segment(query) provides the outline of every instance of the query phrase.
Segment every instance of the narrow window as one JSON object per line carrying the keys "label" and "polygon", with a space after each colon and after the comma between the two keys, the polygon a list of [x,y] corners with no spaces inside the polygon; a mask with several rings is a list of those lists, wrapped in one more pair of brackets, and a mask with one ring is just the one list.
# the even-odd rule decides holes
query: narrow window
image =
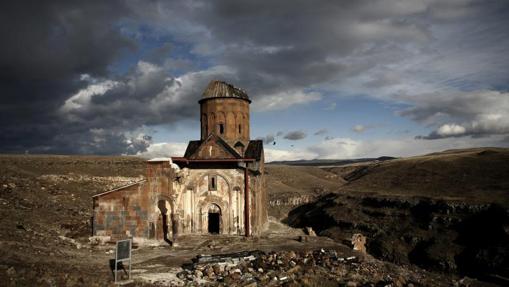
{"label": "narrow window", "polygon": [[241,134],[241,126],[239,123],[238,128],[238,133]]}
{"label": "narrow window", "polygon": [[224,124],[220,123],[222,124],[219,124],[219,132],[220,134],[224,134]]}
{"label": "narrow window", "polygon": [[207,127],[205,123],[203,126],[202,124],[202,134],[204,137],[207,136]]}
{"label": "narrow window", "polygon": [[216,176],[210,176],[209,179],[209,190],[217,190],[217,180]]}

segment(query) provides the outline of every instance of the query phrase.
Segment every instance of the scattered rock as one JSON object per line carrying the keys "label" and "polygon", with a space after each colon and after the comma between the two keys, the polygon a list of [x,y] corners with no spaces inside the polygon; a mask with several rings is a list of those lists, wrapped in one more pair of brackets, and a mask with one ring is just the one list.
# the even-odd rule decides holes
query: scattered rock
{"label": "scattered rock", "polygon": [[308,242],[308,237],[306,236],[299,236],[298,241],[301,242]]}
{"label": "scattered rock", "polygon": [[17,223],[16,228],[22,230],[27,231],[27,230],[23,225],[19,224],[18,225]]}
{"label": "scattered rock", "polygon": [[357,234],[353,234],[351,241],[352,245],[353,245],[353,249],[365,254],[366,252],[366,246],[365,248],[366,241],[366,237],[363,235],[359,233],[355,233]]}
{"label": "scattered rock", "polygon": [[315,232],[312,228],[313,227],[308,227],[304,228],[306,229],[306,234],[308,234],[310,236],[315,237],[317,236]]}
{"label": "scattered rock", "polygon": [[6,270],[8,271],[6,271],[8,276],[13,277],[16,275],[16,271],[14,267],[11,267]]}
{"label": "scattered rock", "polygon": [[199,270],[195,270],[194,275],[196,278],[201,279],[203,276],[203,272]]}
{"label": "scattered rock", "polygon": [[207,280],[211,285],[222,284],[229,286],[257,286],[276,285],[300,286],[304,285],[311,286],[325,285],[330,286],[407,286],[416,283],[420,286],[433,286],[432,281],[426,281],[427,275],[420,273],[415,273],[404,268],[393,265],[389,268],[385,262],[374,260],[360,262],[356,256],[348,256],[336,250],[323,248],[315,251],[282,251],[265,253],[258,251],[211,255],[201,255],[193,259],[194,264],[177,276],[181,279],[191,284],[203,273],[203,279]]}

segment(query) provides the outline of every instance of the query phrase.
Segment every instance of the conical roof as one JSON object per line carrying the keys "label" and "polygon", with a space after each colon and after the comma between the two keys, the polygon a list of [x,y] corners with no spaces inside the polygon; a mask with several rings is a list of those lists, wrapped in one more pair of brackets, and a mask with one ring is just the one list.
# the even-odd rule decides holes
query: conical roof
{"label": "conical roof", "polygon": [[201,101],[212,98],[237,98],[245,100],[251,102],[246,92],[241,89],[223,81],[211,81],[203,93]]}

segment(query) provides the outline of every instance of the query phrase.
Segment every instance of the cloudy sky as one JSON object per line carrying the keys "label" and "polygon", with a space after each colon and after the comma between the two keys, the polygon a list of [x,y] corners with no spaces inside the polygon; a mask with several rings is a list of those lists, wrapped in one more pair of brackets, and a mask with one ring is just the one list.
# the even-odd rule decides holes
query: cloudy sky
{"label": "cloudy sky", "polygon": [[188,140],[199,139],[199,107],[197,103],[205,86],[212,79],[224,80],[245,89],[253,101],[251,108],[251,137],[264,139],[268,160],[328,158],[348,158],[382,156],[407,156],[448,149],[479,146],[509,146],[509,1],[427,0],[343,1],[185,1],[31,1],[1,1],[0,9],[0,153],[112,154],[165,155],[182,156]]}

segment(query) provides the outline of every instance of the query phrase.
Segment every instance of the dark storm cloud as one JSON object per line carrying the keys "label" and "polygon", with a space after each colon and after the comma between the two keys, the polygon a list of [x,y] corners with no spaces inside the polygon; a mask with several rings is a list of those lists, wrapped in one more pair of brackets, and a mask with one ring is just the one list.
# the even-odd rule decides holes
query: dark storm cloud
{"label": "dark storm cloud", "polygon": [[3,1],[0,7],[0,26],[2,38],[2,44],[0,50],[1,75],[3,79],[9,78],[31,80],[53,80],[60,77],[66,77],[82,73],[105,75],[106,68],[117,55],[118,51],[124,48],[133,47],[133,43],[124,37],[114,28],[113,23],[128,14],[121,3],[116,1],[110,1],[106,3],[102,1]]}
{"label": "dark storm cloud", "polygon": [[299,131],[291,131],[287,133],[284,135],[284,139],[293,140],[300,140],[306,138],[307,134],[303,131],[297,130]]}
{"label": "dark storm cloud", "polygon": [[[408,87],[414,95],[423,91],[416,91],[425,82],[443,81],[426,88],[435,89],[454,84],[453,78],[457,77],[464,87],[480,82],[498,85],[505,83],[509,58],[503,51],[508,44],[507,19],[508,4],[503,1],[456,1],[452,2],[434,1],[407,1],[388,0],[384,1],[285,1],[271,2],[249,1],[217,1],[213,3],[198,1],[189,6],[176,2],[164,3],[155,9],[143,11],[162,26],[183,28],[169,28],[174,33],[194,44],[193,53],[214,57],[219,63],[234,67],[236,74],[232,80],[249,91],[251,96],[266,106],[271,102],[284,108],[288,102],[305,103],[298,91],[304,91],[310,87],[355,89],[364,88],[353,93],[374,93],[387,100],[393,100]],[[351,87],[352,82],[365,81],[359,86]],[[415,99],[406,99],[408,104],[413,105]],[[480,72],[473,71],[473,67],[486,70]],[[437,80],[432,78],[434,73],[440,75]],[[282,95],[282,91],[293,91]],[[407,62],[411,58],[415,63]]]}
{"label": "dark storm cloud", "polygon": [[[155,9],[144,9],[141,13],[182,38],[194,44],[193,52],[200,55],[214,57],[217,62],[234,68],[236,73],[232,81],[249,91],[251,96],[259,102],[267,103],[276,102],[275,106],[285,107],[289,103],[299,103],[319,99],[314,95],[307,96],[301,92],[312,86],[358,74],[373,66],[373,63],[350,63],[341,59],[357,51],[364,53],[359,49],[366,45],[373,45],[399,41],[406,43],[423,43],[431,39],[428,27],[412,20],[401,21],[390,19],[394,17],[403,17],[420,13],[425,13],[427,8],[419,3],[410,3],[402,6],[395,2],[389,1],[383,5],[374,5],[370,2],[290,1],[269,2],[251,1],[219,1],[211,3],[198,1],[189,6],[176,2],[164,2]],[[267,98],[266,102],[259,98]]]}
{"label": "dark storm cloud", "polygon": [[97,127],[130,131],[145,125],[154,125],[162,123],[173,123],[183,118],[196,117],[197,111],[196,106],[204,86],[195,83],[206,83],[215,78],[220,71],[211,70],[205,73],[195,73],[178,78],[169,77],[165,70],[159,66],[146,62],[139,62],[136,67],[126,76],[115,81],[107,80],[99,80],[92,83],[86,88],[77,93],[66,101],[59,111],[62,116],[67,118],[69,122],[76,122],[83,126],[88,126],[89,129]]}
{"label": "dark storm cloud", "polygon": [[[75,152],[80,150],[80,146],[90,139],[73,140],[75,136],[81,136],[81,129],[60,121],[57,111],[62,102],[71,94],[87,84],[79,79],[81,74],[87,74],[103,77],[108,76],[107,67],[118,57],[120,52],[134,48],[135,44],[121,34],[114,24],[119,20],[129,15],[122,2],[112,1],[3,1],[0,5],[0,29],[2,37],[0,48],[0,119],[2,127],[2,134],[0,140],[0,151],[5,152],[21,152],[28,149],[38,152]],[[74,142],[64,142],[67,137]]]}
{"label": "dark storm cloud", "polygon": [[[0,117],[1,123],[0,152],[21,152],[28,149],[34,152],[83,153],[136,153],[145,149],[150,143],[148,127],[161,124],[171,125],[183,119],[196,118],[196,102],[207,82],[213,79],[227,80],[247,90],[256,109],[278,109],[323,99],[316,90],[337,92],[343,88],[351,93],[375,94],[382,99],[402,101],[411,106],[402,115],[436,128],[436,134],[459,136],[465,128],[465,134],[505,133],[508,124],[503,93],[488,95],[486,103],[469,96],[446,93],[437,98],[428,96],[428,89],[446,91],[444,86],[484,92],[502,88],[507,78],[507,6],[504,2],[464,1],[385,1],[192,1],[38,1],[28,4],[13,1],[0,3],[0,29],[2,37],[0,48]],[[122,71],[112,71],[112,65],[133,56],[132,51],[149,37],[166,41],[144,55],[142,59],[128,59],[133,66]],[[178,44],[186,47],[186,55],[175,55]],[[447,40],[436,44],[437,39],[447,31],[456,38],[442,36]],[[481,87],[472,85],[479,82],[486,83]],[[286,134],[292,139],[300,136]]]}

